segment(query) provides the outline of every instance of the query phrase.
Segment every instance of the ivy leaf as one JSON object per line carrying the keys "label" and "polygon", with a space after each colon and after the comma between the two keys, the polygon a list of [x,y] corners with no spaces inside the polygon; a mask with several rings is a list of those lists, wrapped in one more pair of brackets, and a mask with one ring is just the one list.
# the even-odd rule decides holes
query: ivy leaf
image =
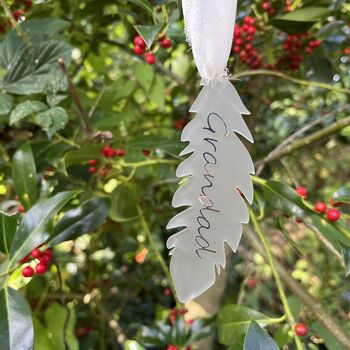
{"label": "ivy leaf", "polygon": [[[71,61],[71,47],[63,42],[53,40],[36,43],[33,45],[32,52],[28,52],[28,48],[20,45],[15,48],[15,52],[7,54],[13,58],[6,67],[7,69],[4,79],[0,85],[5,91],[15,94],[23,95],[27,95],[44,93],[53,82],[57,85],[61,85],[57,74],[61,79],[65,79],[63,74],[60,70],[58,63],[58,59],[62,58],[68,67]],[[7,48],[2,47],[2,51]],[[6,52],[2,54],[7,55]]]}
{"label": "ivy leaf", "polygon": [[0,292],[0,339],[1,349],[6,350],[30,350],[33,348],[34,334],[30,308],[27,302],[20,293],[11,288],[5,287]]}
{"label": "ivy leaf", "polygon": [[75,239],[81,235],[95,230],[102,225],[108,215],[110,207],[108,199],[100,198],[94,198],[85,202],[80,206],[66,212],[62,218],[58,221],[53,230],[50,240],[51,246],[56,245],[65,241]]}
{"label": "ivy leaf", "polygon": [[152,48],[151,47],[156,37],[161,29],[163,25],[161,24],[157,25],[148,26],[144,25],[134,25],[134,27],[136,30],[138,32],[145,42],[148,48]]}
{"label": "ivy leaf", "polygon": [[28,211],[24,216],[18,228],[11,247],[10,254],[10,268],[14,265],[21,259],[27,255],[30,251],[46,241],[49,237],[52,230],[53,220],[59,211],[73,198],[81,191],[67,191],[55,195],[54,197],[41,201]]}
{"label": "ivy leaf", "polygon": [[262,328],[259,325],[256,321],[252,320],[250,323],[244,342],[244,350],[279,350],[279,348],[275,342],[267,332]]}
{"label": "ivy leaf", "polygon": [[26,209],[30,208],[37,200],[37,175],[36,168],[31,147],[29,143],[25,143],[18,149],[14,155],[12,162],[12,171],[13,181],[16,192],[19,197],[22,204]]}
{"label": "ivy leaf", "polygon": [[16,106],[16,107],[12,112],[10,116],[10,122],[9,120],[10,125],[12,125],[17,122],[29,116],[45,110],[48,108],[46,104],[42,102],[38,101],[25,101]]}
{"label": "ivy leaf", "polygon": [[0,212],[0,251],[7,255],[9,254],[9,251],[16,231],[17,225],[17,216],[15,215],[7,215],[6,213]]}
{"label": "ivy leaf", "polygon": [[12,96],[4,93],[0,93],[0,116],[7,115],[12,109],[13,104],[13,100]]}

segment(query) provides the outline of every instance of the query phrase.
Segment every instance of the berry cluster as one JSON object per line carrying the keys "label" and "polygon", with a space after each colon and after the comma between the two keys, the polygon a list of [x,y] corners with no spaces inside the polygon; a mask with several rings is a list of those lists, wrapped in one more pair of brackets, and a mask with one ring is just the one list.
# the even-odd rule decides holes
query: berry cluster
{"label": "berry cluster", "polygon": [[[125,149],[121,148],[119,148],[115,149],[105,145],[101,152],[102,156],[108,159],[110,159],[118,157],[122,157],[126,154]],[[94,173],[99,172],[99,175],[103,177],[107,175],[108,171],[111,169],[111,165],[109,164],[104,165],[100,170],[96,169],[99,162],[99,160],[95,159],[90,159],[88,162],[89,168],[89,172],[93,174]]]}
{"label": "berry cluster", "polygon": [[309,35],[306,31],[306,33],[300,33],[292,34],[288,35],[286,39],[283,44],[283,49],[286,54],[277,61],[277,66],[286,66],[292,70],[298,70],[305,57],[304,53],[305,54],[310,54],[317,48],[322,44],[319,40],[308,40]]}
{"label": "berry cluster", "polygon": [[[170,310],[169,321],[173,327],[176,322],[176,320],[178,316],[182,317],[189,311],[186,309],[178,309],[174,308]],[[180,350],[177,346],[173,345],[168,345],[167,348],[167,350]],[[186,320],[185,322],[190,325],[193,323],[193,320]],[[191,350],[191,346],[187,346],[185,350]]]}
{"label": "berry cluster", "polygon": [[39,275],[43,274],[47,271],[48,267],[52,260],[53,252],[52,254],[52,249],[48,248],[42,251],[39,246],[38,248],[33,249],[30,254],[29,254],[20,261],[23,265],[31,260],[33,260],[36,262],[35,269],[31,266],[29,265],[25,266],[22,270],[22,275],[27,278],[32,277],[35,273]]}
{"label": "berry cluster", "polygon": [[[319,201],[314,204],[314,209],[317,213],[322,214],[326,213],[327,219],[330,221],[335,222],[339,220],[341,216],[341,215],[340,211],[334,208],[329,208],[328,210],[326,203],[322,202],[323,201]],[[302,198],[306,199],[308,196],[308,192],[306,188],[302,186],[296,187],[296,191]],[[330,204],[333,206],[338,206],[342,203],[334,203],[332,199],[330,199]]]}
{"label": "berry cluster", "polygon": [[256,69],[260,68],[262,61],[261,57],[257,50],[253,46],[252,42],[257,29],[256,26],[256,19],[250,16],[246,16],[241,27],[238,23],[235,25],[233,43],[234,41],[233,50],[234,53],[239,53],[239,58],[241,62],[248,65],[251,69]]}
{"label": "berry cluster", "polygon": [[[146,49],[146,44],[143,38],[139,35],[136,35],[133,42],[134,44],[134,52],[137,56],[141,56],[145,54],[145,58],[147,63],[151,65],[155,63],[156,59],[154,53],[150,52],[145,53]],[[171,47],[172,43],[171,39],[164,36],[161,36],[158,41],[161,48],[167,49]]]}

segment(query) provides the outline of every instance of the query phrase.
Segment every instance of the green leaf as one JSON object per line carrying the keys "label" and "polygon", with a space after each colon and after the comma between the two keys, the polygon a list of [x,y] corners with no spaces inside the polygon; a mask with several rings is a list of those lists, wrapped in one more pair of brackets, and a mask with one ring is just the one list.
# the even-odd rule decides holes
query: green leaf
{"label": "green leaf", "polygon": [[138,32],[145,42],[148,48],[152,48],[151,47],[156,37],[161,29],[163,25],[161,24],[157,25],[148,26],[144,25],[134,25],[134,27],[136,30]]}
{"label": "green leaf", "polygon": [[15,190],[20,199],[23,206],[27,209],[31,207],[35,203],[37,199],[37,175],[36,168],[31,147],[29,143],[25,143],[18,149],[14,155],[12,162],[12,173]]}
{"label": "green leaf", "polygon": [[0,251],[7,255],[9,254],[10,248],[16,231],[17,225],[17,216],[15,215],[7,215],[6,213],[0,212]]}
{"label": "green leaf", "polygon": [[61,107],[54,107],[41,113],[36,116],[34,120],[38,124],[47,132],[49,139],[51,139],[54,133],[61,129],[63,129],[66,125],[68,121],[68,116],[66,111]]}
{"label": "green leaf", "polygon": [[330,12],[327,8],[315,6],[316,7],[307,7],[290,12],[277,17],[274,19],[272,21],[273,26],[279,29],[288,33],[303,32],[309,29],[319,20],[327,16]]}
{"label": "green leaf", "polygon": [[146,350],[142,345],[137,342],[133,340],[127,340],[125,343],[125,350]]}
{"label": "green leaf", "polygon": [[67,191],[55,195],[54,197],[41,201],[28,211],[24,216],[18,228],[11,247],[10,254],[10,268],[29,253],[33,249],[46,241],[49,237],[52,230],[53,220],[59,211],[73,198],[81,191]]}
{"label": "green leaf", "polygon": [[350,248],[345,246],[341,244],[340,245],[340,249],[344,260],[345,268],[345,275],[346,277],[350,276]]}
{"label": "green leaf", "polygon": [[137,197],[135,191],[128,185],[124,184],[117,187],[111,194],[111,207],[109,217],[113,220],[117,222],[124,222],[136,219],[138,216],[137,207],[136,209]]}
{"label": "green leaf", "polygon": [[81,164],[88,161],[90,159],[102,159],[100,151],[101,147],[100,147],[96,145],[90,145],[83,145],[83,147],[82,148],[78,150],[74,150],[67,152],[64,158],[64,164],[66,168],[69,168],[70,166],[77,165]]}
{"label": "green leaf", "polygon": [[154,72],[153,68],[149,65],[142,63],[139,63],[135,64],[135,74],[136,78],[147,93],[149,91],[153,83],[154,79]]}
{"label": "green leaf", "polygon": [[333,201],[344,203],[350,203],[350,187],[342,187],[335,192],[332,197],[335,200]]}
{"label": "green leaf", "polygon": [[234,344],[242,340],[251,320],[254,319],[263,326],[268,323],[269,317],[263,314],[256,311],[243,306],[237,305],[226,305],[220,312],[218,317],[219,327],[219,339],[221,344],[228,345]]}
{"label": "green leaf", "polygon": [[48,108],[46,104],[42,102],[38,101],[25,101],[16,106],[16,107],[12,112],[10,116],[10,122],[9,120],[10,125],[12,125],[17,122],[27,117],[40,112],[47,109]]}
{"label": "green leaf", "polygon": [[0,93],[0,116],[6,115],[10,113],[12,109],[13,105],[13,100],[12,96],[4,93]]}
{"label": "green leaf", "polygon": [[58,59],[62,58],[69,67],[71,60],[71,47],[65,43],[53,40],[42,42],[33,45],[33,53],[29,53],[27,48],[19,45],[14,53],[7,53],[12,59],[7,67],[7,72],[2,83],[2,88],[11,93],[23,95],[39,94],[46,92],[53,83],[61,87],[62,83],[59,81],[65,78],[58,64]]}
{"label": "green leaf", "polygon": [[79,345],[74,333],[76,322],[76,315],[73,309],[69,309],[69,319],[66,328],[66,334],[64,334],[65,324],[68,311],[62,306],[54,302],[47,310],[44,317],[45,321],[45,327],[38,319],[34,318],[35,340],[34,349],[43,350],[60,350],[65,349],[64,338],[65,337],[70,350],[79,350]]}
{"label": "green leaf", "polygon": [[154,102],[161,110],[164,109],[165,103],[165,95],[166,97],[165,88],[165,84],[163,79],[160,75],[156,75],[151,89],[149,93],[149,97],[150,101]]}
{"label": "green leaf", "polygon": [[153,14],[153,8],[151,4],[148,0],[128,0],[128,2],[130,2],[142,8],[147,11],[147,12],[151,17]]}
{"label": "green leaf", "polygon": [[252,320],[249,326],[244,342],[244,350],[279,350],[279,348],[275,342],[265,330],[259,326],[259,325],[256,321]]}
{"label": "green leaf", "polygon": [[342,232],[337,229],[331,224],[327,221],[321,217],[317,215],[311,215],[310,217],[314,226],[333,244],[335,248],[338,248],[338,241],[342,244],[347,247],[350,247],[350,237],[346,235]]}
{"label": "green leaf", "polygon": [[274,181],[267,181],[262,184],[265,194],[267,200],[274,208],[279,209],[293,216],[298,217],[303,217],[313,212],[305,206],[301,197],[297,194],[295,190],[288,186],[278,182]]}
{"label": "green leaf", "polygon": [[30,308],[27,302],[20,293],[11,288],[6,287],[0,291],[0,342],[2,350],[30,350],[33,348],[34,334]]}
{"label": "green leaf", "polygon": [[95,230],[102,225],[108,215],[110,209],[109,200],[102,198],[94,198],[85,202],[79,207],[67,211],[54,227],[52,234],[50,237],[50,245],[56,245],[62,242],[74,239],[81,235]]}

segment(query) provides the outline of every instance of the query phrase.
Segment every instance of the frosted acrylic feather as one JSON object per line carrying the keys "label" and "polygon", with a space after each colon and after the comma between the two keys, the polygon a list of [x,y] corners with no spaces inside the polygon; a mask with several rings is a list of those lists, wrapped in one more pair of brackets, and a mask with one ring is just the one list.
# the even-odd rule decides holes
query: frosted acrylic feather
{"label": "frosted acrylic feather", "polygon": [[183,130],[181,140],[190,142],[188,146],[182,151],[180,155],[192,154],[179,165],[176,173],[177,177],[182,178],[181,185],[175,194],[172,203],[175,208],[182,207],[188,207],[169,222],[167,229],[182,228],[182,230],[169,238],[166,245],[171,251],[170,269],[178,298],[182,303],[194,299],[213,285],[217,275],[226,264],[224,245],[228,244],[235,253],[242,235],[242,224],[249,222],[249,214],[242,194],[251,205],[253,198],[253,185],[250,175],[254,173],[254,166],[250,156],[237,134],[253,143],[253,138],[243,119],[241,114],[249,114],[234,87],[227,79],[213,81],[203,87],[190,111],[198,113],[195,117]]}

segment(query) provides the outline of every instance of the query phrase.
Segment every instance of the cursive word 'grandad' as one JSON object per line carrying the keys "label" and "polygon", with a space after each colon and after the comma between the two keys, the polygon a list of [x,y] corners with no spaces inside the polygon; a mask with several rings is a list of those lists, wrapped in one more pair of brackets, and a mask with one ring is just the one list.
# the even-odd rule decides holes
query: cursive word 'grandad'
{"label": "cursive word 'grandad'", "polygon": [[202,206],[196,219],[198,224],[198,227],[195,238],[198,247],[195,251],[198,257],[202,259],[201,253],[204,252],[215,254],[217,252],[210,248],[210,244],[203,232],[205,230],[209,231],[211,227],[210,221],[206,215],[206,213],[211,212],[219,213],[220,211],[216,209],[214,203],[207,194],[208,190],[212,188],[214,191],[214,183],[215,177],[212,173],[213,167],[218,166],[218,163],[216,155],[219,144],[219,140],[218,135],[220,126],[216,129],[213,125],[215,120],[219,121],[219,123],[224,129],[224,135],[225,137],[228,133],[227,125],[221,116],[214,112],[212,112],[207,115],[206,124],[203,128],[204,131],[208,133],[212,137],[204,137],[203,140],[210,149],[202,153],[202,157],[204,161],[203,170],[203,176],[205,183],[201,188],[201,192],[199,196],[199,200]]}

